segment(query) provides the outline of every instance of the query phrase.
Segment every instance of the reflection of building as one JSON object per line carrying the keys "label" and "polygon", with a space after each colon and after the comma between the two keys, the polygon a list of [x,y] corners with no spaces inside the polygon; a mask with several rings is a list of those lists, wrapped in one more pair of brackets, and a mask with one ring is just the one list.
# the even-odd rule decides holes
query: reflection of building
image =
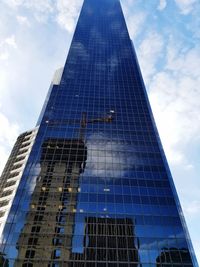
{"label": "reflection of building", "polygon": [[109,266],[116,266],[116,260],[124,266],[129,266],[134,267],[138,266],[138,252],[136,246],[137,239],[134,235],[134,227],[132,219],[126,218],[107,218],[88,217],[85,222],[84,253],[72,253],[71,258],[71,266],[75,267],[79,267],[83,266],[87,267],[92,266],[96,266],[95,263],[99,266],[108,266],[106,265],[109,261]]}
{"label": "reflection of building", "polygon": [[178,266],[187,266],[188,263],[190,267],[191,262],[192,262],[190,254],[188,250],[189,249],[183,249],[171,248],[169,249],[163,249],[163,250],[159,256],[157,257],[156,262],[157,263],[156,266],[159,267]]}
{"label": "reflection of building", "polygon": [[65,261],[69,258],[71,243],[71,239],[73,228],[74,218],[73,214],[76,210],[78,186],[79,184],[79,175],[83,170],[87,156],[87,150],[83,142],[78,139],[71,140],[67,139],[49,139],[43,143],[41,157],[41,171],[38,177],[35,189],[33,193],[30,205],[30,210],[27,215],[25,225],[20,235],[17,246],[18,252],[18,258],[14,266],[28,266],[41,266],[41,259],[47,260],[42,266],[48,266],[48,260],[57,260],[57,259]]}
{"label": "reflection of building", "polygon": [[37,127],[31,131],[27,131],[19,136],[14,146],[6,165],[3,171],[0,181],[0,186],[1,190],[0,195],[0,237],[3,231],[9,212],[11,207],[19,184],[31,149],[35,140],[37,132]]}
{"label": "reflection of building", "polygon": [[4,256],[0,251],[0,266],[3,267],[9,267],[9,263],[8,259],[5,258],[5,254]]}

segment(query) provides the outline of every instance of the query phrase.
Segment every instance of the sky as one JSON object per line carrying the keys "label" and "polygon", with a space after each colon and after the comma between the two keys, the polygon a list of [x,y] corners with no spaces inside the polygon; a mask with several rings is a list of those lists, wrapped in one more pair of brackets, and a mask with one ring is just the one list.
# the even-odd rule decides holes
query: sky
{"label": "sky", "polygon": [[[133,40],[157,126],[170,167],[181,203],[192,241],[199,263],[200,261],[200,181],[199,177],[200,169],[200,40],[200,0],[121,0],[131,39]],[[55,70],[64,65],[71,40],[83,0],[0,0],[0,173],[3,168],[13,145],[18,135],[24,131],[32,129],[35,125]]]}

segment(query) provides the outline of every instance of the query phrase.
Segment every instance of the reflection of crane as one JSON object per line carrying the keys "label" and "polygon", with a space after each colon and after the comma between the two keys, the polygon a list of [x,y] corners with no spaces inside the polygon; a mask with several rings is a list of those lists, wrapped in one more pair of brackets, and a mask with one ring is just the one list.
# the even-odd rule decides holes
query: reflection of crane
{"label": "reflection of crane", "polygon": [[[81,142],[85,143],[85,130],[87,126],[87,124],[91,123],[91,124],[100,122],[111,123],[113,121],[113,117],[114,111],[112,110],[110,110],[110,112],[107,116],[103,117],[95,118],[91,119],[87,119],[87,113],[85,112],[82,113],[82,117],[80,122],[79,120],[80,124],[79,137],[78,137],[80,141],[83,141]],[[86,162],[84,162],[83,166],[83,170],[85,168]]]}
{"label": "reflection of crane", "polygon": [[81,120],[72,119],[59,121],[51,120],[53,121],[46,120],[46,124],[47,123],[50,125],[59,125],[76,124],[80,123],[80,127],[79,136],[78,138],[83,141],[85,140],[85,130],[87,126],[87,124],[91,124],[101,122],[107,123],[111,123],[113,121],[115,112],[114,110],[110,110],[110,111],[107,115],[103,117],[99,117],[90,119],[87,119],[87,113],[85,112],[82,113],[82,117]]}
{"label": "reflection of crane", "polygon": [[87,126],[87,124],[91,123],[91,124],[100,122],[111,123],[113,120],[113,116],[114,112],[112,109],[109,114],[107,116],[103,117],[96,118],[90,119],[87,120],[87,116],[86,112],[84,112],[82,113],[82,117],[80,122],[80,126],[79,139],[84,141],[85,139],[85,130]]}

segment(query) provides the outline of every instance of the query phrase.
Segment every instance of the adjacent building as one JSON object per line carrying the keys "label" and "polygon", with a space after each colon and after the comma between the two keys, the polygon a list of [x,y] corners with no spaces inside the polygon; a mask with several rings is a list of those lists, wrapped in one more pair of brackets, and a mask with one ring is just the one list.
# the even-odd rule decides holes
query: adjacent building
{"label": "adjacent building", "polygon": [[105,267],[115,267],[198,266],[187,230],[178,198],[154,121],[134,48],[129,36],[119,0],[85,0],[81,12],[64,68],[57,71],[50,88],[35,130],[20,135],[1,177],[0,212],[1,233],[0,252],[0,266],[22,267]]}

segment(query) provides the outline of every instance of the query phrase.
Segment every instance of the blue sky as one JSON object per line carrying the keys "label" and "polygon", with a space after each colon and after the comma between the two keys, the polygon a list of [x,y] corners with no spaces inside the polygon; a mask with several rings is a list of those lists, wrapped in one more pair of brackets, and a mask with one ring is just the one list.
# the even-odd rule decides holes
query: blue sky
{"label": "blue sky", "polygon": [[[200,181],[199,177],[200,169],[200,46],[200,0],[121,0],[129,30],[130,35],[134,42],[139,61],[158,128],[174,179],[188,226],[197,257],[200,263]],[[14,142],[18,134],[34,126],[42,106],[55,69],[64,65],[82,0],[0,0],[0,128],[0,170],[2,170]]]}

